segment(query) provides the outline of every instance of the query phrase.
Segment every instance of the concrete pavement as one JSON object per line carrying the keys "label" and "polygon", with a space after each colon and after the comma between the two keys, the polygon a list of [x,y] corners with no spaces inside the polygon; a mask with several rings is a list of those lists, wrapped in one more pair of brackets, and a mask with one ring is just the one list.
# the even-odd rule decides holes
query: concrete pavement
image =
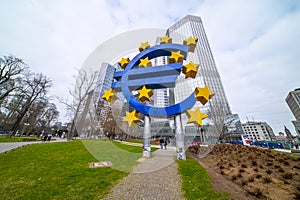
{"label": "concrete pavement", "polygon": [[[0,153],[3,153],[8,152],[21,147],[28,145],[44,143],[43,141],[38,141],[34,142],[10,142],[0,143]],[[53,138],[57,140],[51,141],[52,142],[66,142],[67,140],[68,139],[57,138]],[[49,141],[45,142],[48,143],[48,142]]]}

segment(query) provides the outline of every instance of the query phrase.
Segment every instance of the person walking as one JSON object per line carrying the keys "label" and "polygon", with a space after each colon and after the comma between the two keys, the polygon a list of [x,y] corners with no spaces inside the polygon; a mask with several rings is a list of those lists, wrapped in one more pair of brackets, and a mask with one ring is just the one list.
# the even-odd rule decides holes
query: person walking
{"label": "person walking", "polygon": [[166,138],[164,141],[164,147],[166,151],[167,148],[168,140]]}
{"label": "person walking", "polygon": [[160,138],[160,146],[162,150],[163,148],[164,142],[163,138]]}

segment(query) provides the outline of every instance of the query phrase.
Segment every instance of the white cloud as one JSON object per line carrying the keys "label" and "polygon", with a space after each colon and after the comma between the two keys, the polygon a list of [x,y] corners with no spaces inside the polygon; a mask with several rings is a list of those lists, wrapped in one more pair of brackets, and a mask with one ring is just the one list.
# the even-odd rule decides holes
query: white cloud
{"label": "white cloud", "polygon": [[75,1],[67,0],[41,1],[30,0],[26,1],[0,1],[0,56],[12,54],[22,58],[34,71],[42,72],[51,78],[54,83],[52,92],[60,96],[66,96],[73,80],[74,69],[80,67],[91,52],[100,44],[114,35],[122,32],[144,27],[166,28],[187,14],[194,14],[202,17],[206,31],[232,110],[240,115],[244,121],[246,116],[270,123],[276,132],[283,130],[283,123],[292,127],[290,122],[293,118],[284,100],[289,91],[299,87],[297,72],[299,72],[299,62],[297,58],[299,50],[299,20],[299,1],[263,0],[246,1],[230,0],[223,1],[219,0],[201,1],[194,0],[186,1],[170,1],[166,0],[140,1],[135,0],[121,1]]}

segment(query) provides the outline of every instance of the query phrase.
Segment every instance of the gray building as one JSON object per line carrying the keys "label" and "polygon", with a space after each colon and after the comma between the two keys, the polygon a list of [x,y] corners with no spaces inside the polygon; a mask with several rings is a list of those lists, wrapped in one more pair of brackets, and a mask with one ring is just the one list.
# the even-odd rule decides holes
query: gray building
{"label": "gray building", "polygon": [[[230,108],[218,70],[215,62],[212,53],[204,28],[201,18],[196,16],[187,15],[170,27],[167,31],[167,35],[172,38],[172,43],[178,43],[182,44],[183,40],[184,40],[191,36],[199,40],[193,53],[188,53],[187,60],[199,64],[198,73],[194,79],[190,78],[186,79],[183,74],[178,77],[174,90],[175,104],[183,100],[191,94],[197,86],[203,87],[207,84],[210,89],[216,93],[214,97],[204,106],[199,102],[196,103],[193,109],[196,107],[200,107],[201,111],[205,113],[209,113],[213,109],[217,107],[220,113],[218,114],[224,116],[224,122],[230,136],[240,136],[243,132],[239,118],[237,114],[233,115]],[[190,125],[186,125],[187,119],[186,115],[182,114],[183,127],[188,126],[188,127],[184,128],[186,132],[186,136],[192,136],[197,132],[197,128],[189,127]],[[203,124],[213,124],[214,119],[208,119],[203,121]],[[226,119],[233,119],[235,120],[228,120]],[[229,121],[229,124],[225,123]]]}
{"label": "gray building", "polygon": [[265,122],[248,122],[243,124],[242,123],[242,127],[244,132],[248,137],[251,141],[266,141],[275,140],[275,135],[271,127]]}
{"label": "gray building", "polygon": [[285,100],[294,116],[296,120],[292,122],[295,128],[296,133],[300,134],[300,88],[298,88],[293,91],[289,92]]}

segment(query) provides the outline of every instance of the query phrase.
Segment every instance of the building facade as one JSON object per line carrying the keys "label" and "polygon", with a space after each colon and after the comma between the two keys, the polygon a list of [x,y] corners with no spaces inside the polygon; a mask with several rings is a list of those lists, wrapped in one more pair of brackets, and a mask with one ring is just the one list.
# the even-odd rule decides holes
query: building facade
{"label": "building facade", "polygon": [[[182,43],[186,39],[191,36],[198,39],[198,40],[194,53],[188,53],[187,60],[200,64],[197,75],[194,79],[186,79],[183,74],[178,77],[176,83],[174,90],[175,104],[183,100],[194,91],[196,86],[205,87],[203,86],[208,85],[210,89],[216,93],[212,99],[204,106],[199,102],[196,103],[194,107],[200,107],[201,111],[205,113],[209,113],[211,109],[218,107],[220,113],[219,114],[224,116],[224,120],[225,126],[228,126],[227,131],[228,129],[227,135],[232,136],[241,136],[243,129],[242,131],[240,120],[237,114],[233,115],[230,108],[218,70],[207,38],[201,18],[196,16],[188,15],[186,16],[167,29],[167,35],[172,38],[172,43]],[[187,118],[184,113],[182,115],[183,126],[189,126],[185,128],[186,132],[185,134],[192,136],[199,132],[197,128],[186,124]],[[204,124],[213,124],[214,119],[204,120]],[[234,122],[226,119],[234,118]],[[226,124],[227,120],[231,123]]]}
{"label": "building facade", "polygon": [[285,100],[294,116],[296,120],[292,122],[295,128],[296,133],[299,134],[300,134],[300,88],[298,88],[293,91],[289,92]]}
{"label": "building facade", "polygon": [[275,135],[271,127],[265,122],[249,122],[242,124],[242,128],[245,134],[248,136],[249,140],[254,141],[270,141],[275,139]]}

